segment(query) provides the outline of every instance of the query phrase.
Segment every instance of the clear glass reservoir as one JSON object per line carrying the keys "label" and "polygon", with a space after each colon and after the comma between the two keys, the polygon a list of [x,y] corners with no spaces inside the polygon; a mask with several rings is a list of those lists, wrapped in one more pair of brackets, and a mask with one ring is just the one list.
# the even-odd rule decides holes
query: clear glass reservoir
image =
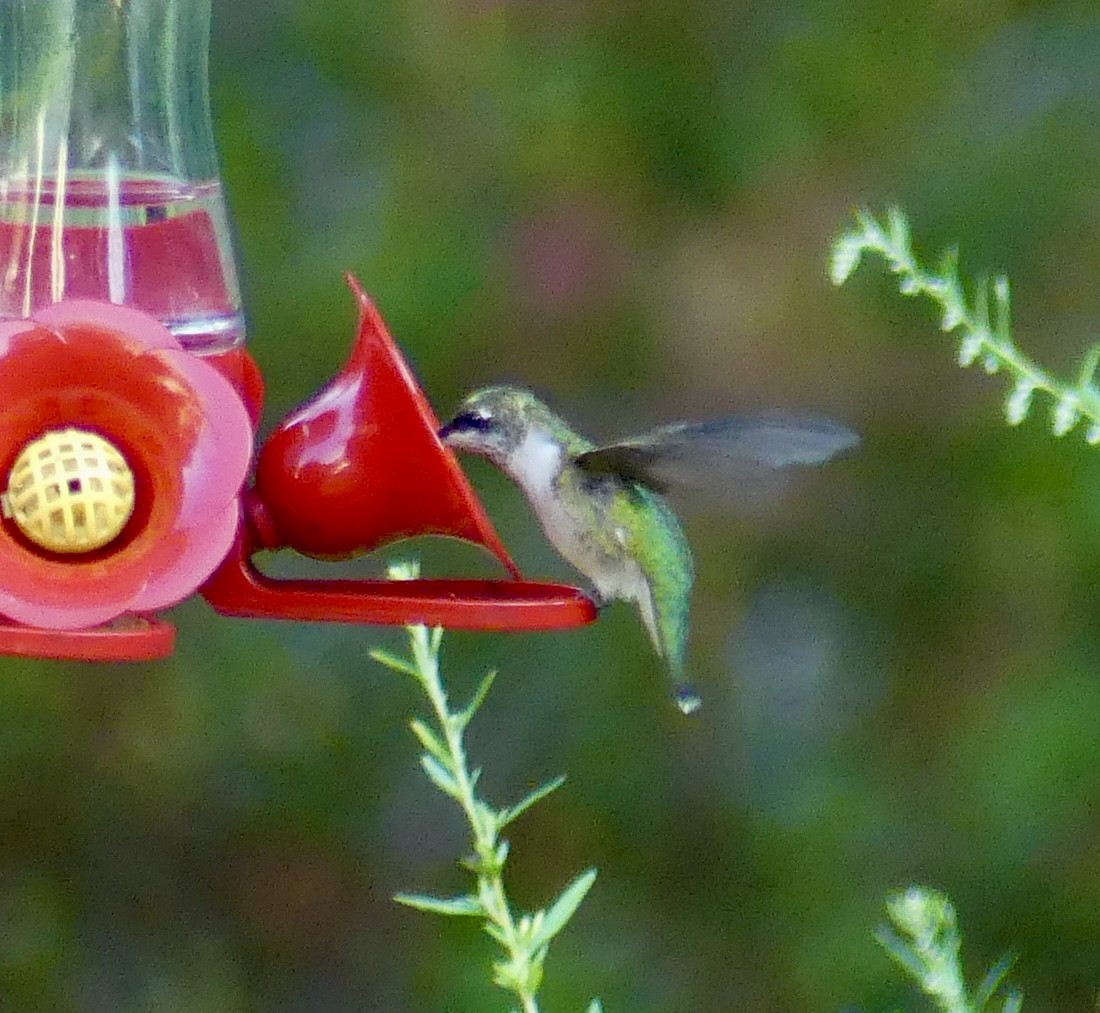
{"label": "clear glass reservoir", "polygon": [[207,69],[211,0],[0,0],[0,319],[26,317],[39,308],[67,298],[97,298],[137,307],[161,319],[185,346],[197,352],[220,352],[245,340],[240,297],[210,120]]}

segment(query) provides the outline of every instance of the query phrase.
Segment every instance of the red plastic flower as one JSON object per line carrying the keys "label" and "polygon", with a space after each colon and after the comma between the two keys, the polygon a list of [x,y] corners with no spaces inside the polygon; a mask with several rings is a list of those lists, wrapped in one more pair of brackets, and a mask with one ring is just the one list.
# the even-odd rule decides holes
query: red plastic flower
{"label": "red plastic flower", "polygon": [[177,603],[195,591],[228,553],[238,525],[239,497],[252,453],[252,430],[246,409],[233,386],[213,367],[185,350],[160,322],[138,310],[95,301],[68,300],[42,310],[28,320],[0,323],[0,492],[7,487],[14,463],[27,444],[48,430],[71,427],[97,433],[120,450],[134,475],[134,511],[119,537],[93,552],[56,554],[32,544],[10,519],[0,523],[0,615],[24,624],[55,629],[78,629],[99,624],[128,612],[149,612]]}

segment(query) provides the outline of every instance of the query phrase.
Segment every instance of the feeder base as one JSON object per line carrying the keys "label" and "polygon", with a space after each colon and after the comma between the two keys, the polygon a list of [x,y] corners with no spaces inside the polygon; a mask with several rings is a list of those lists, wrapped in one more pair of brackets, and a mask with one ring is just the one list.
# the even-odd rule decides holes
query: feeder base
{"label": "feeder base", "polygon": [[84,630],[64,631],[24,626],[0,620],[0,655],[18,656],[43,659],[100,662],[131,662],[157,660],[168,656],[173,652],[176,632],[174,626],[155,617],[127,616],[108,624]]}

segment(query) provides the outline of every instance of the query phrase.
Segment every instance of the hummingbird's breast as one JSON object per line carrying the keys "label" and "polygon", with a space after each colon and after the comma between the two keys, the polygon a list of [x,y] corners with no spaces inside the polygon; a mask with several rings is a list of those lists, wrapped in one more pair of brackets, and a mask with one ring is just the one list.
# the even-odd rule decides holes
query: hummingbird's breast
{"label": "hummingbird's breast", "polygon": [[549,537],[563,557],[588,578],[605,600],[619,599],[636,600],[645,588],[644,576],[631,550],[632,533],[615,514],[616,497],[624,494],[620,482],[608,476],[592,476],[566,463],[555,481],[555,493],[546,505],[543,523]]}
{"label": "hummingbird's breast", "polygon": [[563,558],[589,579],[603,598],[636,600],[647,591],[645,578],[631,550],[632,533],[615,511],[616,499],[627,495],[623,483],[614,476],[588,474],[575,465],[567,448],[551,434],[536,428],[528,433],[509,459],[507,469],[524,491],[549,540]]}

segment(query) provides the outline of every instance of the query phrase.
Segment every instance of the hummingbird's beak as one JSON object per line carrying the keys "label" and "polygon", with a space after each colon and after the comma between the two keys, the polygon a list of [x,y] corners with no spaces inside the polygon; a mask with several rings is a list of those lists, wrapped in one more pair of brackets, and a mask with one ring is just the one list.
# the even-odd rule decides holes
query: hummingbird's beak
{"label": "hummingbird's beak", "polygon": [[447,438],[456,430],[453,421],[442,426],[438,431],[437,435],[441,441],[446,442]]}

